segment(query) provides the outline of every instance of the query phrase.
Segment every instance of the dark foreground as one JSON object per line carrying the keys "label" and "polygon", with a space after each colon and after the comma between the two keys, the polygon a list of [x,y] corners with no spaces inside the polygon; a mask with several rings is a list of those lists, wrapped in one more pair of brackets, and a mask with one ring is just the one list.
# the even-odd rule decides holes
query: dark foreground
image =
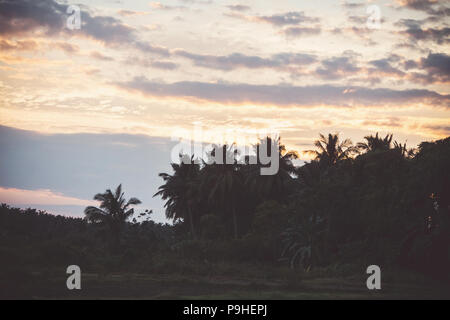
{"label": "dark foreground", "polygon": [[115,274],[104,275],[94,274],[83,274],[81,290],[67,290],[66,285],[66,274],[46,280],[46,274],[33,274],[27,280],[9,284],[6,292],[2,292],[2,298],[35,299],[220,299],[259,299],[263,300],[280,299],[450,299],[450,285],[423,278],[419,275],[410,274],[399,278],[388,276],[382,281],[382,290],[367,290],[364,277],[316,278],[264,279],[214,276],[210,277],[171,275]]}

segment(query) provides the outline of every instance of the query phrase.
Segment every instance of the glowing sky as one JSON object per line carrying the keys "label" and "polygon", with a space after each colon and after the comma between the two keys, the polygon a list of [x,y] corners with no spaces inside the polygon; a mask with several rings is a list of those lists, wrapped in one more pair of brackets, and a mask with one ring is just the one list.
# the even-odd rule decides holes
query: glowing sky
{"label": "glowing sky", "polygon": [[[179,0],[155,2],[147,1],[106,1],[0,0],[0,125],[45,134],[123,134],[170,138],[181,128],[189,130],[199,123],[213,133],[220,142],[223,130],[254,130],[268,128],[279,130],[287,146],[301,151],[310,148],[318,133],[338,132],[356,142],[369,133],[394,133],[394,138],[412,147],[421,141],[442,138],[450,135],[450,28],[449,24],[450,1],[416,0],[377,1],[298,0],[256,1]],[[81,10],[81,29],[67,29],[68,5],[78,5]],[[18,191],[26,199],[26,184],[0,177],[0,187],[8,188],[8,195]],[[368,8],[374,5],[380,10],[379,29],[368,26]],[[50,190],[49,185],[33,185],[39,195],[49,197],[50,191],[58,195],[61,190]],[[57,201],[70,200],[76,191],[60,196]],[[147,194],[152,195],[158,185],[151,185]]]}

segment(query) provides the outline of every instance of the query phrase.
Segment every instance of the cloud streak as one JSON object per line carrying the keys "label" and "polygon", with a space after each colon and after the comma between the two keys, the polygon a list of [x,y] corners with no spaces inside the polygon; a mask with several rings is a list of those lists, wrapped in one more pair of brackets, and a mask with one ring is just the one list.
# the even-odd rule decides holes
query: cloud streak
{"label": "cloud streak", "polygon": [[308,34],[318,34],[321,30],[319,26],[311,26],[312,23],[320,23],[320,18],[308,16],[302,11],[293,11],[284,13],[269,15],[246,15],[237,10],[231,11],[233,12],[223,14],[226,16],[250,22],[259,23],[263,23],[271,25],[274,27],[284,29],[281,33],[292,36],[297,36]]}
{"label": "cloud streak", "polygon": [[193,99],[225,104],[233,104],[240,105],[244,104],[273,105],[282,107],[293,106],[305,107],[312,106],[334,106],[338,107],[396,105],[409,105],[417,103],[425,103],[446,108],[450,108],[450,95],[442,95],[436,92],[422,89],[396,90],[384,88],[368,88],[353,86],[346,87],[342,86],[321,85],[309,86],[267,85],[257,85],[234,83],[181,82],[169,83],[163,83],[149,80],[144,77],[136,77],[132,80],[127,82],[115,82],[114,85],[125,90],[136,92],[155,97]]}
{"label": "cloud streak", "polygon": [[283,29],[281,33],[285,35],[290,38],[296,38],[300,37],[307,36],[319,35],[322,31],[320,27],[316,26],[317,27],[291,27]]}
{"label": "cloud streak", "polygon": [[444,1],[441,2],[437,0],[397,0],[397,2],[401,8],[406,8],[424,12],[438,19],[444,18],[450,15],[450,10],[449,3]]}
{"label": "cloud streak", "polygon": [[237,4],[235,5],[228,5],[226,6],[229,10],[234,11],[241,12],[245,11],[249,11],[251,8],[250,6]]}
{"label": "cloud streak", "polygon": [[80,199],[73,197],[66,196],[60,193],[56,193],[48,189],[28,190],[13,188],[6,188],[0,187],[0,203],[7,203],[11,205],[70,205],[83,206],[96,205],[95,201]]}
{"label": "cloud streak", "polygon": [[268,16],[255,16],[251,19],[258,22],[270,23],[269,24],[279,27],[287,26],[298,25],[306,23],[315,23],[320,21],[320,18],[306,16],[304,12],[286,12],[286,13],[270,15]]}
{"label": "cloud streak", "polygon": [[180,49],[173,51],[173,54],[190,60],[197,66],[213,69],[223,70],[227,71],[239,68],[247,68],[251,69],[266,68],[282,68],[292,66],[298,66],[310,64],[316,61],[316,57],[310,54],[296,53],[281,53],[272,55],[268,58],[264,58],[257,56],[251,56],[239,53],[235,53],[224,56],[206,55],[196,54]]}

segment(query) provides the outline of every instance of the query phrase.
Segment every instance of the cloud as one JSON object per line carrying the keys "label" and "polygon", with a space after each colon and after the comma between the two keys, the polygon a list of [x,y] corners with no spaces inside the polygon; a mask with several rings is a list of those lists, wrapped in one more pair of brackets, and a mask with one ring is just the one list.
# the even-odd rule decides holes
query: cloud
{"label": "cloud", "polygon": [[257,16],[253,17],[255,21],[263,22],[271,24],[279,27],[295,25],[299,25],[304,23],[319,22],[318,18],[306,16],[303,12],[286,12],[288,13],[269,15],[271,16]]}
{"label": "cloud", "polygon": [[411,25],[405,30],[398,33],[405,35],[412,41],[432,41],[438,44],[445,44],[450,42],[450,27],[436,28],[423,28],[417,25]]}
{"label": "cloud", "polygon": [[74,54],[79,52],[79,48],[77,45],[73,45],[69,43],[63,42],[55,42],[57,43],[53,43],[50,45],[52,48],[56,48],[61,50],[68,54]]}
{"label": "cloud", "polygon": [[251,7],[246,5],[243,5],[238,4],[234,5],[229,5],[225,6],[230,10],[233,11],[244,12],[242,11],[247,11],[251,10]]}
{"label": "cloud", "polygon": [[15,51],[31,51],[37,49],[38,45],[36,41],[30,40],[16,41],[14,42],[2,39],[1,41],[0,39],[0,50],[3,51],[10,51],[8,50]]}
{"label": "cloud", "polygon": [[383,106],[392,104],[399,105],[409,105],[415,103],[427,103],[439,106],[450,107],[450,95],[442,95],[433,91],[417,89],[401,90],[396,90],[384,88],[368,88],[352,86],[347,87],[326,85],[304,86],[276,85],[258,85],[235,83],[221,83],[187,82],[163,83],[149,80],[144,77],[136,77],[132,80],[127,82],[118,82],[112,83],[122,89],[156,97],[177,98],[210,101],[225,104],[250,104],[288,106],[313,106],[317,105],[340,106],[352,106],[356,105],[371,106]]}
{"label": "cloud", "polygon": [[321,28],[317,26],[318,27],[290,27],[286,28],[281,32],[288,37],[295,38],[305,36],[317,35],[321,33]]}
{"label": "cloud", "polygon": [[351,22],[357,24],[366,24],[368,19],[368,17],[366,16],[359,16],[351,15],[353,16],[349,16],[348,19]]}
{"label": "cloud", "polygon": [[450,42],[449,36],[450,36],[450,27],[427,27],[423,26],[430,20],[428,18],[420,20],[412,19],[401,19],[394,24],[396,26],[407,29],[398,32],[397,34],[406,35],[410,42],[410,46],[415,47],[418,41],[432,41],[438,44],[445,44]]}
{"label": "cloud", "polygon": [[98,74],[102,71],[100,69],[96,68],[88,68],[90,67],[86,68],[82,71],[87,75],[91,75],[89,76]]}
{"label": "cloud", "polygon": [[153,45],[149,43],[143,42],[136,42],[135,44],[136,48],[137,48],[145,53],[153,53],[157,54],[161,56],[166,56],[166,57],[170,56],[170,50],[164,47],[156,45]]}
{"label": "cloud", "polygon": [[316,69],[316,74],[320,77],[326,79],[331,79],[329,80],[337,79],[358,73],[361,69],[357,65],[357,63],[354,57],[350,55],[346,56],[334,57],[326,59],[321,62],[321,66]]}
{"label": "cloud", "polygon": [[118,13],[121,16],[126,17],[142,15],[147,15],[150,13],[148,12],[141,11],[125,10],[119,10]]}
{"label": "cloud", "polygon": [[424,128],[433,132],[433,133],[448,136],[450,136],[450,126],[446,125],[423,125],[422,128]]}
{"label": "cloud", "polygon": [[58,35],[73,36],[83,36],[104,43],[105,45],[114,46],[130,45],[140,50],[161,55],[167,55],[168,51],[161,47],[155,46],[148,43],[142,42],[136,37],[135,29],[122,23],[120,20],[109,16],[94,16],[89,12],[85,10],[81,11],[81,30],[70,30],[66,28],[67,12],[68,5],[59,3],[53,0],[18,0],[14,1],[8,0],[0,0],[0,36],[17,36],[27,34],[54,36]]}
{"label": "cloud", "polygon": [[447,13],[449,12],[444,10],[446,9],[450,9],[443,6],[440,4],[438,0],[397,0],[397,2],[401,7],[405,7],[411,9],[422,11],[424,11],[430,14],[433,14],[438,15]]}
{"label": "cloud", "polygon": [[295,11],[278,14],[261,16],[255,16],[245,15],[237,11],[229,13],[225,13],[225,15],[230,17],[248,21],[251,22],[266,23],[276,27],[294,26],[298,26],[302,24],[309,23],[316,23],[320,21],[320,18],[306,16],[304,12]]}
{"label": "cloud", "polygon": [[168,61],[152,61],[150,65],[155,68],[165,70],[173,70],[178,68],[178,65],[175,63]]}
{"label": "cloud", "polygon": [[437,0],[397,0],[397,3],[402,6],[418,10],[429,10],[433,5],[437,4]]}
{"label": "cloud", "polygon": [[88,14],[82,14],[82,21],[81,32],[87,36],[100,41],[107,43],[115,44],[128,43],[134,41],[134,34],[133,36],[134,29],[124,24],[119,20],[115,18],[107,16],[95,16],[93,17]]}
{"label": "cloud", "polygon": [[[364,41],[366,46],[374,46],[378,43],[373,40],[372,33],[377,29],[371,29],[366,26],[362,27],[352,26],[349,27],[337,27],[332,29],[331,31],[333,34],[346,35],[352,34],[356,36],[360,39]],[[382,18],[380,22],[384,22]]]}
{"label": "cloud", "polygon": [[430,53],[425,57],[414,60],[395,54],[390,54],[388,57],[367,61],[363,67],[356,67],[356,62],[345,57],[340,57],[329,59],[326,64],[327,68],[318,71],[324,78],[335,79],[345,75],[368,74],[369,80],[386,79],[396,79],[407,80],[412,83],[432,84],[435,83],[446,83],[450,82],[450,56],[444,53]]}
{"label": "cloud", "polygon": [[420,63],[422,68],[425,69],[431,73],[440,77],[444,77],[448,81],[450,78],[450,56],[444,53],[430,53],[426,58],[422,58]]}
{"label": "cloud", "polygon": [[450,13],[450,8],[447,1],[447,7],[437,0],[397,0],[397,3],[402,7],[425,12],[433,16],[438,17],[447,17]]}
{"label": "cloud", "polygon": [[0,0],[0,35],[17,35],[30,32],[39,29],[47,34],[53,34],[59,32],[63,25],[67,5],[63,5],[51,0],[43,0],[39,1],[29,0],[19,0],[15,1],[7,0]]}
{"label": "cloud", "polygon": [[316,23],[320,22],[320,18],[307,16],[303,11],[293,11],[284,13],[269,15],[252,16],[243,14],[238,10],[234,10],[233,12],[225,13],[223,14],[226,16],[251,22],[262,23],[266,23],[281,29],[279,33],[284,35],[289,38],[297,38],[306,36],[317,35],[321,33],[321,27],[318,25],[309,25],[312,23]]}
{"label": "cloud", "polygon": [[194,4],[199,4],[206,5],[213,4],[214,2],[214,0],[179,0],[185,3]]}
{"label": "cloud", "polygon": [[[53,0],[42,0],[38,1],[32,0],[19,0],[15,1],[5,0],[0,0],[0,35],[20,35],[26,33],[43,33],[47,35],[54,35],[70,31],[66,27],[67,12],[68,5],[58,3]],[[79,33],[91,38],[108,43],[129,42],[132,38],[133,29],[123,24],[118,20],[112,17],[102,16],[91,16],[90,13],[83,11],[81,14],[81,20],[82,24]],[[72,34],[78,33],[73,30]]]}
{"label": "cloud", "polygon": [[421,26],[426,22],[423,20],[409,19],[409,18],[407,19],[401,19],[394,24],[394,25],[399,27],[414,28],[421,28]]}
{"label": "cloud", "polygon": [[316,58],[314,55],[298,53],[297,54],[291,53],[281,53],[273,55],[268,58],[264,58],[257,56],[251,56],[238,53],[234,53],[229,55],[223,56],[206,55],[194,54],[181,49],[175,49],[173,54],[190,60],[197,66],[213,69],[226,70],[226,71],[241,68],[257,69],[258,68],[282,68],[290,66],[295,66],[306,65],[315,62]]}
{"label": "cloud", "polygon": [[418,63],[414,60],[408,59],[409,60],[405,60],[401,63],[403,64],[403,68],[406,70],[414,69],[419,67]]}
{"label": "cloud", "polygon": [[80,199],[73,197],[66,196],[60,193],[57,193],[47,189],[29,190],[20,189],[14,188],[6,188],[0,187],[0,203],[7,203],[11,205],[74,205],[81,206],[98,205],[95,201]]}
{"label": "cloud", "polygon": [[173,10],[184,10],[188,8],[184,6],[173,6],[165,5],[159,2],[153,2],[149,4],[153,9],[162,10],[168,10],[166,11]]}
{"label": "cloud", "polygon": [[399,128],[403,127],[403,123],[402,123],[401,119],[400,119],[396,117],[390,117],[386,119],[384,119],[366,120],[362,122],[362,125],[367,126],[374,126],[379,128],[382,127]]}
{"label": "cloud", "polygon": [[107,61],[114,61],[114,58],[107,56],[97,51],[93,51],[90,53],[90,57],[91,57],[98,60]]}
{"label": "cloud", "polygon": [[170,61],[162,60],[157,60],[145,58],[141,58],[136,56],[131,56],[126,59],[122,62],[129,65],[133,65],[141,67],[149,68],[153,68],[165,70],[173,70],[178,68],[178,64],[174,63]]}
{"label": "cloud", "polygon": [[347,9],[353,9],[360,8],[366,6],[366,4],[365,3],[361,3],[351,2],[344,1],[342,4],[343,7]]}
{"label": "cloud", "polygon": [[214,3],[214,0],[180,0],[183,2],[191,4],[198,4],[205,5],[209,5]]}
{"label": "cloud", "polygon": [[411,74],[411,79],[416,82],[419,81],[423,83],[429,84],[434,83],[450,83],[450,56],[444,53],[430,53],[427,57],[421,58],[418,62],[412,61],[407,62],[409,67],[424,70],[426,73],[420,73],[416,72]]}
{"label": "cloud", "polygon": [[377,73],[381,72],[383,76],[393,76],[402,77],[406,74],[404,72],[398,68],[392,66],[392,63],[398,62],[400,60],[400,56],[392,55],[387,58],[374,60],[369,61],[369,64],[376,68],[369,69],[369,73]]}

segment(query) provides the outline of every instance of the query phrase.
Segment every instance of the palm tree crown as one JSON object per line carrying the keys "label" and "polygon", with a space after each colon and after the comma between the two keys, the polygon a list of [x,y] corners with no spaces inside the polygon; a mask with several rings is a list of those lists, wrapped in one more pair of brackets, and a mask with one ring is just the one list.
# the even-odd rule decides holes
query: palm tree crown
{"label": "palm tree crown", "polygon": [[160,196],[166,201],[165,205],[166,211],[166,217],[175,221],[180,220],[188,221],[190,225],[192,234],[195,234],[195,219],[194,215],[196,211],[196,193],[198,181],[198,177],[200,170],[200,166],[192,161],[194,157],[191,157],[190,161],[186,161],[187,155],[180,155],[180,163],[172,163],[171,165],[174,173],[172,175],[165,173],[160,173],[159,176],[162,177],[165,183],[159,187],[159,191],[153,195],[156,196]]}
{"label": "palm tree crown", "polygon": [[106,223],[112,226],[117,226],[126,222],[134,213],[134,209],[129,207],[133,205],[137,205],[142,202],[138,199],[133,197],[126,201],[122,188],[121,183],[116,189],[114,193],[108,188],[105,193],[99,193],[94,196],[94,200],[101,201],[99,208],[92,206],[88,206],[84,211],[86,221],[93,223]]}
{"label": "palm tree crown", "polygon": [[367,141],[365,142],[361,142],[357,144],[357,148],[364,151],[368,152],[385,150],[389,150],[391,147],[392,140],[393,136],[392,134],[388,134],[383,138],[379,137],[378,132],[377,132],[375,136],[371,135],[370,136],[366,136],[363,138]]}
{"label": "palm tree crown", "polygon": [[[280,201],[288,195],[290,191],[292,191],[293,176],[296,174],[295,167],[292,161],[298,158],[297,152],[293,151],[287,151],[285,146],[280,142],[280,138],[274,139],[269,137],[260,140],[258,144],[254,146],[257,160],[255,165],[250,165],[246,171],[246,176],[245,183],[249,190],[260,197],[262,199],[270,199]],[[260,148],[267,148],[267,154],[272,150],[278,150],[278,163],[279,165],[277,173],[273,175],[260,175],[260,168],[264,166],[259,162],[259,152]],[[246,160],[249,164],[250,159]]]}
{"label": "palm tree crown", "polygon": [[[222,212],[223,215],[231,214],[233,223],[234,238],[238,238],[238,219],[237,215],[238,205],[243,189],[243,180],[240,170],[240,166],[237,162],[238,153],[233,143],[231,146],[225,145],[220,146],[215,145],[209,154],[202,173],[202,191],[208,195],[208,203],[217,210]],[[216,155],[222,157],[221,163],[211,163],[211,159],[216,159]]]}
{"label": "palm tree crown", "polygon": [[328,137],[326,137],[322,134],[320,134],[320,139],[316,140],[314,144],[318,150],[309,150],[304,152],[308,153],[313,154],[318,161],[327,165],[334,165],[342,160],[349,158],[352,153],[356,152],[355,146],[354,148],[350,139],[346,139],[340,143],[338,134],[328,134]]}

